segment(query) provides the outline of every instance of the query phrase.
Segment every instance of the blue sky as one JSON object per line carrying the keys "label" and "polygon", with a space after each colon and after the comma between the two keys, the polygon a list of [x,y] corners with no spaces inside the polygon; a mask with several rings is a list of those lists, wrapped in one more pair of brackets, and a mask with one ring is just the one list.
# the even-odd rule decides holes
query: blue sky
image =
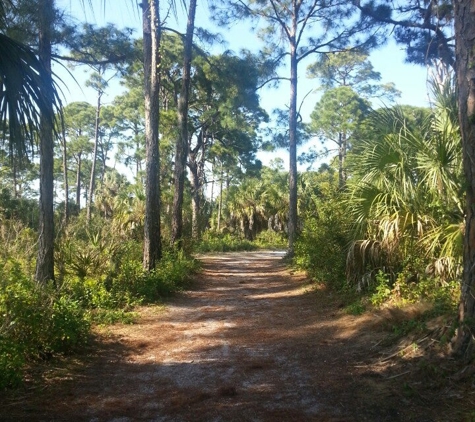
{"label": "blue sky", "polygon": [[[370,57],[375,70],[381,73],[382,83],[393,82],[397,88],[402,94],[396,103],[418,106],[428,106],[427,83],[427,70],[423,67],[404,63],[404,51],[391,40],[385,46],[373,52]],[[80,0],[57,0],[58,4],[79,21],[86,21],[101,26],[109,22],[116,24],[119,28],[127,26],[135,29],[137,38],[141,36],[141,15],[135,6],[136,2],[131,0],[94,0],[95,8],[93,13],[86,5],[86,11],[82,8]],[[207,3],[198,1],[197,18],[197,26],[209,28],[214,32],[221,32],[227,41],[227,45],[213,47],[213,53],[220,53],[226,49],[230,49],[238,53],[240,49],[245,48],[256,51],[259,47],[260,43],[256,35],[248,29],[246,23],[240,23],[229,29],[218,28],[208,20]],[[289,84],[283,81],[278,89],[264,88],[260,91],[261,105],[270,113],[275,107],[284,108],[288,105],[289,91]],[[84,87],[82,91],[64,71],[57,69],[56,71],[64,81],[67,87],[64,91],[66,102],[79,101],[88,101],[95,104],[95,94]],[[298,94],[300,102],[308,92],[318,88],[318,81],[305,78],[306,67],[312,60],[301,63],[299,75],[299,87]],[[302,107],[302,116],[305,122],[309,120],[309,116],[315,104],[318,100],[319,94],[313,93],[307,97]],[[178,23],[171,16],[167,25],[174,27],[181,32],[185,32],[186,18],[181,18]],[[112,84],[104,101],[112,101],[113,97],[121,92],[118,84]],[[78,81],[84,81],[86,77],[85,71],[78,68],[73,73]],[[268,156],[261,155],[261,159],[268,160]],[[281,153],[277,154],[285,159],[285,154]],[[286,69],[282,74],[286,76]]]}
{"label": "blue sky", "polygon": [[[401,46],[397,46],[393,41],[389,41],[387,45],[372,53],[370,59],[376,71],[380,72],[382,76],[382,82],[394,82],[396,86],[403,94],[397,103],[421,106],[426,106],[428,102],[426,83],[427,71],[424,67],[412,65],[404,63],[404,52]],[[141,36],[141,16],[133,0],[94,0],[95,5],[94,14],[87,6],[85,11],[80,5],[80,0],[58,0],[58,4],[61,5],[79,21],[86,20],[99,26],[111,21],[119,27],[129,26],[135,29],[137,37]],[[244,24],[235,25],[229,29],[218,28],[208,20],[207,15],[206,3],[198,2],[197,26],[212,27],[215,32],[221,31],[229,44],[222,46],[213,46],[214,52],[220,52],[227,48],[238,53],[241,48],[247,48],[251,50],[260,44],[256,35],[249,30]],[[287,83],[282,83],[278,90],[263,88],[260,93],[263,105],[267,110],[277,106],[283,107],[287,104],[288,88]],[[302,98],[309,90],[318,88],[318,82],[314,80],[308,80],[305,76],[305,68],[308,63],[302,63],[299,79],[300,88],[298,97]],[[68,83],[71,93],[66,96],[74,101],[78,98],[83,100],[87,98],[75,89]],[[166,25],[174,26],[179,30],[184,32],[186,20],[180,19],[181,23],[176,23],[174,18],[170,18],[170,22]],[[305,109],[311,110],[318,98],[317,93],[306,100]],[[84,72],[76,69],[75,73],[80,81]],[[105,1],[105,11],[102,5]]]}

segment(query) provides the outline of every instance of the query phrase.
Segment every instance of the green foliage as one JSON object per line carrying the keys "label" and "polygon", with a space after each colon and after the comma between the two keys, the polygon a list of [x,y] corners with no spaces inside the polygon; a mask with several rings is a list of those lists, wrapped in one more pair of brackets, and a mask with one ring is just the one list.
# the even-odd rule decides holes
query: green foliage
{"label": "green foliage", "polygon": [[84,310],[77,301],[68,296],[63,294],[52,286],[39,286],[25,276],[17,262],[11,261],[0,267],[0,388],[17,384],[20,379],[21,370],[28,361],[40,358],[46,358],[57,353],[66,353],[84,344],[87,340],[89,329],[89,324],[86,319]]}
{"label": "green foliage", "polygon": [[87,227],[81,218],[72,222],[62,233],[56,244],[57,284],[38,285],[30,279],[34,265],[24,265],[31,260],[30,247],[34,242],[34,233],[12,220],[2,224],[0,234],[9,246],[0,253],[0,388],[14,386],[21,382],[23,369],[34,360],[47,358],[58,353],[67,353],[84,344],[87,339],[91,323],[107,324],[116,322],[131,323],[138,317],[133,311],[134,306],[158,301],[185,287],[190,274],[198,268],[198,263],[183,252],[174,250],[166,251],[157,268],[149,274],[142,269],[142,244],[131,235],[134,229],[114,219],[103,219],[96,217]]}
{"label": "green foliage", "polygon": [[345,312],[351,315],[359,315],[363,314],[366,310],[366,305],[360,300],[354,301],[356,302],[351,303],[345,307]]}
{"label": "green foliage", "polygon": [[386,302],[390,298],[391,294],[391,290],[390,281],[389,277],[380,270],[376,276],[376,281],[374,286],[372,286],[373,292],[370,296],[370,302],[375,306],[379,306]]}
{"label": "green foliage", "polygon": [[324,283],[339,290],[345,286],[345,274],[346,250],[348,242],[347,231],[349,226],[349,222],[346,213],[337,194],[333,197],[329,197],[324,201],[318,203],[318,214],[308,217],[305,223],[303,231],[295,246],[295,253],[294,264],[299,268],[305,270],[314,280]]}
{"label": "green foliage", "polygon": [[[33,229],[37,229],[39,217],[39,213],[36,200],[24,198],[17,198],[12,196],[12,188],[2,188],[0,192],[0,215],[2,216],[2,220],[7,220],[21,222],[23,225]],[[0,166],[4,171],[4,165]]]}
{"label": "green foliage", "polygon": [[237,235],[216,233],[208,231],[202,237],[202,238],[195,248],[197,252],[201,253],[212,252],[219,252],[242,251],[249,251],[257,249],[257,245],[252,242]]}
{"label": "green foliage", "polygon": [[284,232],[277,232],[273,230],[262,230],[256,237],[254,242],[259,248],[264,249],[284,249],[287,247],[288,243],[286,236]]}
{"label": "green foliage", "polygon": [[30,273],[34,271],[34,262],[36,251],[36,233],[18,220],[0,219],[0,241],[2,246],[0,249],[0,264],[8,261],[10,257],[15,257],[16,261],[26,273]]}
{"label": "green foliage", "polygon": [[190,274],[198,269],[198,262],[179,251],[166,251],[163,256],[158,267],[149,273],[143,270],[141,261],[135,258],[133,254],[127,255],[125,251],[140,247],[138,244],[125,244],[123,250],[117,251],[116,256],[108,257],[117,263],[104,273],[93,276],[81,277],[77,275],[66,277],[61,288],[66,291],[85,308],[89,310],[91,319],[96,322],[104,322],[108,320],[115,320],[123,315],[126,321],[131,316],[126,313],[121,314],[117,311],[125,312],[140,304],[151,303],[169,296],[185,287]]}
{"label": "green foliage", "polygon": [[[352,152],[351,163],[352,177],[348,184],[347,207],[354,224],[353,242],[348,257],[347,273],[349,281],[359,286],[374,282],[374,274],[381,268],[394,279],[408,280],[415,275],[421,287],[421,279],[426,272],[434,279],[446,283],[457,278],[460,269],[463,226],[462,164],[460,142],[460,133],[456,116],[456,104],[453,89],[447,85],[434,90],[435,108],[429,111],[405,107],[386,108],[375,111],[367,127],[362,128],[359,139]],[[381,259],[371,261],[369,253],[377,250]],[[413,287],[407,291],[417,296],[424,294]],[[378,304],[384,295],[382,289],[375,299]],[[360,253],[353,253],[358,250],[353,245],[359,246]],[[363,278],[368,278],[369,283],[364,283]],[[370,244],[371,248],[361,247]],[[405,286],[399,283],[404,291]]]}
{"label": "green foliage", "polygon": [[119,323],[124,324],[132,324],[136,322],[138,315],[136,312],[124,310],[125,309],[106,309],[100,308],[87,311],[87,316],[89,320],[95,324],[102,325],[107,325]]}

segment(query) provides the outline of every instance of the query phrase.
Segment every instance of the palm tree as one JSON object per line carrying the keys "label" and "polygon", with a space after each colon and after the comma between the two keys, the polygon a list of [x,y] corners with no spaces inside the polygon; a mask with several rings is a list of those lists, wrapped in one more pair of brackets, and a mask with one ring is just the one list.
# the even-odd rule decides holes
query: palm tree
{"label": "palm tree", "polygon": [[[391,265],[398,265],[404,257],[420,254],[423,249],[426,256],[451,263],[453,269],[461,262],[461,243],[463,214],[460,190],[462,179],[460,139],[454,104],[455,94],[446,87],[435,92],[435,107],[431,117],[412,123],[404,109],[398,108],[380,110],[371,117],[374,135],[366,139],[356,146],[353,158],[353,176],[349,188],[348,207],[356,224],[355,239],[349,257],[359,257],[371,263],[370,255],[385,253],[392,260]],[[349,259],[350,268],[363,268]],[[349,275],[354,279],[365,275]]]}
{"label": "palm tree", "polygon": [[[40,121],[40,113],[47,114],[50,108],[50,101],[58,111],[61,103],[55,89],[47,84],[46,70],[33,51],[26,46],[0,33],[0,120],[3,136],[8,136],[12,156],[23,156],[27,151],[28,141],[32,147],[35,137],[39,135]],[[54,114],[49,113],[50,120],[54,120]]]}

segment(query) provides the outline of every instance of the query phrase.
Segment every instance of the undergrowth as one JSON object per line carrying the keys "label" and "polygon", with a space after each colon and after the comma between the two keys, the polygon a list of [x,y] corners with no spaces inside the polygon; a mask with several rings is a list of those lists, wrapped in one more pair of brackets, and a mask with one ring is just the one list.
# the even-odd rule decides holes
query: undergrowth
{"label": "undergrowth", "polygon": [[319,204],[318,213],[307,217],[302,231],[295,245],[295,254],[292,261],[292,266],[305,271],[314,282],[323,284],[338,293],[344,305],[344,311],[350,314],[359,315],[368,311],[384,307],[402,308],[406,306],[421,303],[429,304],[430,309],[411,321],[401,322],[400,327],[397,322],[391,330],[401,335],[420,326],[420,322],[441,315],[455,316],[460,294],[460,282],[455,280],[449,281],[426,275],[427,260],[413,256],[401,265],[399,269],[389,274],[381,270],[372,270],[373,278],[359,291],[355,285],[347,282],[346,261],[350,241],[349,220],[341,201],[330,200]]}
{"label": "undergrowth", "polygon": [[[35,267],[30,263],[31,256],[22,256],[16,251],[4,250],[0,260],[0,389],[18,386],[22,381],[25,369],[39,360],[49,359],[55,355],[71,353],[84,346],[88,340],[91,324],[133,323],[137,316],[133,309],[138,305],[158,302],[185,288],[191,273],[197,270],[199,263],[181,251],[165,250],[158,266],[154,271],[146,272],[142,269],[140,241],[128,239],[124,236],[111,236],[102,228],[92,226],[88,230],[79,224],[70,228],[75,232],[57,242],[56,261],[57,283],[39,284],[33,281],[30,269]],[[18,236],[25,237],[18,229]]]}
{"label": "undergrowth", "polygon": [[287,246],[287,241],[284,234],[266,230],[259,233],[253,241],[249,240],[238,234],[225,233],[225,234],[208,231],[205,233],[200,241],[195,247],[195,251],[199,253],[216,252],[250,251],[261,249],[285,249]]}

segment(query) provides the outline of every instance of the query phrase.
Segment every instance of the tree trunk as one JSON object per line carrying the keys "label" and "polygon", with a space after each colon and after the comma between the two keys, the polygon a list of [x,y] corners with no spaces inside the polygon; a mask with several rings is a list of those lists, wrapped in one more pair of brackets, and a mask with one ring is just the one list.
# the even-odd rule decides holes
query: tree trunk
{"label": "tree trunk", "polygon": [[248,216],[249,226],[249,240],[252,241],[254,240],[255,236],[256,227],[255,226],[255,212],[252,211],[249,217]]}
{"label": "tree trunk", "polygon": [[190,5],[189,9],[184,49],[184,57],[182,81],[181,93],[178,101],[178,123],[180,132],[176,145],[175,165],[174,174],[174,194],[172,216],[172,220],[171,241],[173,245],[181,242],[183,234],[183,208],[184,186],[188,147],[188,114],[189,96],[191,77],[191,67],[193,38],[195,19],[197,0],[190,0]]}
{"label": "tree trunk", "polygon": [[63,225],[67,225],[69,218],[69,187],[68,178],[67,155],[67,145],[66,141],[65,136],[62,136],[62,158],[63,164],[62,162],[63,168],[64,187],[65,205],[63,219]]}
{"label": "tree trunk", "polygon": [[155,268],[161,256],[160,209],[160,185],[159,170],[160,166],[159,147],[159,89],[160,85],[159,74],[159,64],[160,27],[158,0],[148,0],[142,3],[143,11],[143,34],[144,56],[145,102],[145,132],[146,154],[146,169],[145,192],[146,197],[145,210],[143,264],[144,269],[149,271]]}
{"label": "tree trunk", "polygon": [[39,57],[48,74],[48,78],[47,85],[51,87],[51,91],[47,93],[51,98],[47,105],[51,107],[48,111],[49,115],[41,114],[40,145],[40,187],[39,210],[39,232],[38,251],[35,276],[36,281],[40,283],[44,283],[50,280],[54,280],[54,210],[53,206],[54,196],[54,174],[53,170],[54,156],[53,121],[53,114],[51,62],[51,34],[53,25],[54,9],[54,0],[40,0],[39,3]]}
{"label": "tree trunk", "polygon": [[339,169],[339,188],[342,189],[346,186],[346,176],[345,165],[347,146],[346,133],[339,133],[338,135],[339,139],[338,144]]}
{"label": "tree trunk", "polygon": [[16,160],[14,159],[12,159],[12,168],[13,186],[14,198],[18,198],[20,197],[20,193],[18,188],[17,171],[17,167]]}
{"label": "tree trunk", "polygon": [[454,345],[454,352],[459,355],[471,360],[474,353],[475,319],[475,273],[473,269],[475,265],[475,168],[473,164],[475,160],[475,46],[475,7],[472,1],[454,1],[455,7],[456,68],[456,73],[458,85],[458,95],[459,117],[462,135],[463,164],[466,181],[466,219],[463,258],[464,265],[462,280],[461,296],[459,308],[459,325]]}
{"label": "tree trunk", "polygon": [[200,233],[199,221],[200,205],[200,183],[199,176],[198,165],[195,160],[194,162],[189,163],[192,182],[192,238],[195,240],[199,239]]}
{"label": "tree trunk", "polygon": [[79,211],[80,207],[80,203],[81,183],[81,168],[82,160],[81,153],[79,153],[78,156],[77,163],[76,182],[76,203]]}
{"label": "tree trunk", "polygon": [[[290,49],[290,64],[291,68],[290,83],[290,95],[289,118],[289,212],[288,237],[289,255],[293,257],[294,251],[294,247],[297,231],[297,149],[297,69],[298,65],[296,44],[295,35],[291,38]],[[294,22],[294,32],[296,30],[296,22]],[[294,21],[296,18],[294,15]]]}
{"label": "tree trunk", "polygon": [[217,228],[217,230],[218,234],[221,230],[222,207],[223,201],[223,165],[221,162],[220,181],[220,192],[218,206]]}
{"label": "tree trunk", "polygon": [[89,189],[89,194],[87,203],[86,218],[87,223],[89,223],[91,218],[91,212],[93,197],[95,186],[95,177],[97,156],[98,152],[99,132],[100,118],[101,102],[102,92],[99,90],[97,98],[96,112],[95,121],[95,129],[94,146],[91,171]]}

